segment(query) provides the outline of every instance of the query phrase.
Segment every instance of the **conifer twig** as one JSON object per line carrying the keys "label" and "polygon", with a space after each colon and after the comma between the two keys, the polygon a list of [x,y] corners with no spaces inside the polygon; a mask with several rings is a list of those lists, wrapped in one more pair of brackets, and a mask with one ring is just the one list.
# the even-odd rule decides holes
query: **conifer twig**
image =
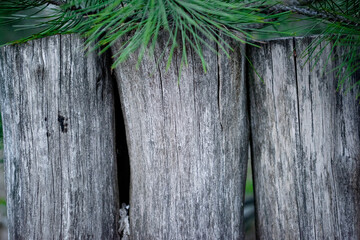
{"label": "conifer twig", "polygon": [[46,0],[46,2],[53,5],[60,6],[66,3],[65,1],[61,0]]}
{"label": "conifer twig", "polygon": [[282,5],[278,4],[280,5],[275,5],[267,9],[266,8],[266,12],[277,13],[286,12],[288,11],[306,16],[320,18],[325,19],[330,22],[337,22],[348,25],[354,26],[358,26],[359,24],[339,15],[334,16],[334,15],[324,12],[315,10],[308,7],[291,6],[287,5]]}

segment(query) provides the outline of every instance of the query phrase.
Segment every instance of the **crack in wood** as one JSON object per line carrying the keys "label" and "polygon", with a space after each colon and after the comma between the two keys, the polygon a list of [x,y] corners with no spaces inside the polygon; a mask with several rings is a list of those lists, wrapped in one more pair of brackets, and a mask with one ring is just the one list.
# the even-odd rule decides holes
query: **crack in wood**
{"label": "crack in wood", "polygon": [[67,124],[68,118],[65,117],[59,114],[58,116],[58,120],[61,130],[63,133],[67,133],[68,129],[68,122]]}
{"label": "crack in wood", "polygon": [[222,119],[221,99],[221,90],[222,86],[221,79],[221,69],[220,62],[221,60],[219,54],[219,47],[217,43],[216,45],[217,55],[217,79],[218,83],[217,88],[217,100],[218,106],[219,118],[219,122],[221,129],[222,130],[223,130]]}

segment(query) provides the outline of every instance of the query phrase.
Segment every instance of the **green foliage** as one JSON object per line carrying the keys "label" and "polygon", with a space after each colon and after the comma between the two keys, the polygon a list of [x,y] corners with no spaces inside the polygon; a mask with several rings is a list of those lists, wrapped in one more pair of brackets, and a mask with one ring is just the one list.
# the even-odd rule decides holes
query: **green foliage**
{"label": "green foliage", "polygon": [[[229,38],[244,43],[255,45],[257,40],[267,35],[276,36],[288,36],[293,34],[304,35],[318,33],[322,34],[311,45],[305,55],[310,59],[317,59],[323,50],[315,51],[322,42],[334,42],[334,52],[337,46],[342,46],[346,51],[339,65],[335,70],[340,78],[339,89],[343,87],[352,74],[360,69],[359,58],[360,36],[359,0],[347,0],[299,1],[298,6],[282,5],[283,2],[293,3],[297,1],[286,1],[276,2],[269,0],[260,1],[246,0],[67,0],[2,0],[0,4],[0,16],[6,14],[2,21],[8,23],[26,19],[34,21],[32,25],[22,25],[23,29],[35,28],[40,30],[36,34],[17,42],[20,42],[57,34],[77,33],[81,34],[87,38],[86,48],[91,49],[98,49],[102,52],[107,51],[116,41],[121,41],[122,45],[116,54],[113,67],[126,60],[130,54],[139,51],[138,58],[139,64],[147,50],[153,53],[159,34],[166,34],[168,38],[166,49],[170,49],[168,56],[168,68],[176,48],[182,52],[181,65],[187,64],[187,53],[186,48],[191,48],[201,59],[204,70],[206,71],[206,63],[203,56],[203,47],[210,47],[209,42],[216,42],[219,48],[212,51],[223,51],[227,53],[226,49],[232,50],[227,42]],[[31,13],[19,15],[19,11],[30,11]],[[353,85],[347,88],[352,89]],[[360,81],[355,84],[359,85]]]}
{"label": "green foliage", "polygon": [[252,195],[254,191],[253,188],[253,180],[250,178],[248,178],[246,182],[245,190],[245,194],[248,195]]}
{"label": "green foliage", "polygon": [[[255,25],[266,25],[277,24],[276,19],[287,13],[281,13],[273,15],[265,14],[261,11],[265,6],[265,2],[257,1],[190,0],[186,1],[178,0],[108,0],[86,1],[74,0],[57,8],[52,8],[53,13],[51,18],[32,27],[45,28],[37,34],[20,41],[25,41],[55,34],[80,33],[87,37],[87,47],[95,45],[92,49],[102,48],[101,52],[105,51],[115,43],[126,36],[131,36],[124,43],[117,54],[114,66],[126,60],[129,55],[139,49],[139,63],[148,47],[152,53],[160,32],[167,32],[169,38],[167,44],[170,48],[168,67],[176,47],[182,48],[182,59],[181,64],[187,63],[186,46],[191,47],[199,56],[206,71],[206,64],[202,52],[203,47],[210,47],[208,41],[215,41],[221,50],[227,53],[224,48],[231,48],[224,39],[231,38],[243,43],[254,44],[247,40],[254,39],[253,33],[265,31],[260,28],[254,28]],[[13,5],[15,10],[26,10],[31,3],[36,1],[25,1],[27,4]],[[5,4],[5,8],[12,9],[11,4]],[[37,7],[41,7],[40,3],[33,3]]]}
{"label": "green foliage", "polygon": [[[226,52],[224,46],[231,48],[224,39],[227,37],[234,39],[242,43],[246,43],[246,38],[253,38],[249,31],[258,29],[251,29],[250,24],[264,24],[269,17],[258,13],[258,1],[254,1],[250,3],[238,2],[228,2],[217,0],[201,1],[197,0],[193,1],[171,0],[140,0],[127,2],[122,0],[118,0],[106,7],[92,18],[88,18],[84,23],[86,25],[92,25],[91,29],[87,32],[87,36],[90,42],[95,42],[98,38],[100,40],[97,46],[105,46],[102,51],[106,51],[107,48],[126,35],[132,33],[130,38],[124,43],[117,55],[117,59],[114,64],[122,62],[132,53],[140,48],[139,63],[145,52],[146,48],[150,47],[150,53],[154,50],[155,44],[160,31],[165,31],[169,34],[169,39],[167,43],[170,48],[168,67],[176,46],[183,49],[182,63],[187,62],[187,58],[185,46],[190,46],[199,56],[205,70],[206,65],[202,52],[203,46],[211,48],[207,40],[216,42],[221,49]],[[119,13],[114,16],[114,12]]]}
{"label": "green foliage", "polygon": [[[340,1],[319,1],[314,3],[312,7],[326,13],[330,16],[328,19],[320,18],[312,18],[317,25],[324,26],[322,31],[315,41],[309,46],[308,51],[303,54],[309,59],[307,60],[313,59],[317,60],[328,45],[332,43],[332,51],[338,51],[339,47],[343,50],[337,54],[341,57],[339,60],[339,65],[334,68],[336,75],[339,80],[338,85],[338,90],[345,89],[345,92],[349,91],[359,85],[360,85],[360,79],[356,79],[355,84],[351,78],[356,72],[360,71],[360,1],[352,1],[342,0]],[[360,91],[357,96],[357,99],[360,95]],[[314,51],[320,48],[320,51]]]}

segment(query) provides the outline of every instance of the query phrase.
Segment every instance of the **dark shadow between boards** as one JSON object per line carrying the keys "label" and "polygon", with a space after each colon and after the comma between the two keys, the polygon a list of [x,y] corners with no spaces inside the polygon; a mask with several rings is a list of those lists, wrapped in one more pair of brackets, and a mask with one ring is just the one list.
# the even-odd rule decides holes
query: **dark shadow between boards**
{"label": "dark shadow between boards", "polygon": [[118,91],[118,87],[115,78],[113,78],[114,100],[115,120],[116,142],[117,164],[118,184],[120,207],[123,202],[124,204],[129,205],[130,176],[130,162],[128,150],[126,137],[126,133],[124,119],[121,106],[120,97]]}
{"label": "dark shadow between boards", "polygon": [[253,177],[253,171],[251,159],[250,154],[249,157],[247,170],[247,174],[245,188],[244,214],[243,212],[245,231],[245,239],[243,240],[254,240],[256,239],[255,230],[255,200],[254,196]]}

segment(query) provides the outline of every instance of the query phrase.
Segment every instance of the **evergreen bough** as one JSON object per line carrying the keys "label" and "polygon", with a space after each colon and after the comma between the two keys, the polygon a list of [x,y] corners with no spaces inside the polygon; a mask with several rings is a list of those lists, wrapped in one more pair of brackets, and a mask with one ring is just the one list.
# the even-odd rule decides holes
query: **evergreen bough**
{"label": "evergreen bough", "polygon": [[[115,58],[113,67],[126,60],[128,56],[134,52],[139,50],[139,63],[148,48],[152,54],[159,34],[165,31],[168,37],[167,45],[170,49],[168,56],[168,68],[172,59],[175,49],[179,48],[182,53],[181,67],[187,64],[187,47],[191,47],[201,60],[206,72],[206,63],[203,57],[202,51],[204,47],[209,47],[214,51],[223,51],[227,53],[226,49],[232,50],[227,41],[230,38],[242,43],[254,45],[261,41],[264,35],[289,36],[302,36],[317,33],[318,35],[303,55],[309,59],[318,59],[328,43],[333,42],[333,51],[338,45],[345,49],[341,64],[334,69],[339,77],[338,89],[343,88],[346,84],[346,89],[349,90],[360,84],[360,79],[350,83],[351,78],[360,68],[360,0],[351,0],[347,1],[339,0],[310,1],[306,0],[273,1],[219,0],[36,0],[2,0],[0,4],[0,16],[5,15],[3,23],[12,23],[22,20],[37,20],[32,25],[25,25],[25,29],[32,28],[38,29],[38,33],[15,42],[16,43],[58,34],[78,33],[86,37],[86,48],[99,49],[101,53],[105,52],[119,39],[127,39],[117,53],[113,53]],[[217,42],[219,48],[214,49],[209,45],[209,41]],[[19,14],[27,10],[33,10],[26,14]],[[47,14],[39,14],[45,10]],[[299,26],[294,30],[294,24]],[[321,45],[320,51],[315,51]]]}

